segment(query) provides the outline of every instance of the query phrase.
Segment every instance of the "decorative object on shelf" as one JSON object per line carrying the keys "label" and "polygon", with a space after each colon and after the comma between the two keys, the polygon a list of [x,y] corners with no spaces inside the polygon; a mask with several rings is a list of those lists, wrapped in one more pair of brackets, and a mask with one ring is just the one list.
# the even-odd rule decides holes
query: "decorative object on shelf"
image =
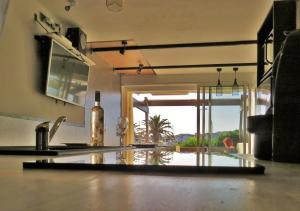
{"label": "decorative object on shelf", "polygon": [[144,66],[143,64],[139,64],[139,68],[137,70],[137,74],[140,75]]}
{"label": "decorative object on shelf", "polygon": [[232,86],[232,95],[234,96],[238,96],[239,94],[239,86],[237,82],[237,77],[236,76],[238,69],[239,68],[235,67],[233,69],[235,76],[234,82]]}
{"label": "decorative object on shelf", "polygon": [[48,33],[57,33],[55,34],[60,35],[62,32],[62,25],[53,21],[51,18],[47,16],[44,13],[40,12],[39,12],[34,14],[34,20]]}
{"label": "decorative object on shelf", "polygon": [[72,43],[73,47],[75,47],[79,51],[85,55],[86,55],[87,49],[86,43],[87,41],[87,37],[86,33],[83,32],[80,28],[76,27],[74,28],[68,28],[67,31],[66,36]]}
{"label": "decorative object on shelf", "polygon": [[108,9],[109,10],[113,12],[118,12],[122,11],[123,7],[123,0],[106,0],[106,6]]}
{"label": "decorative object on shelf", "polygon": [[65,4],[65,11],[68,12],[72,9],[71,8],[75,6],[76,4],[76,0],[67,0]]}
{"label": "decorative object on shelf", "polygon": [[117,135],[120,136],[120,146],[124,146],[125,145],[124,140],[124,138],[127,132],[129,124],[129,121],[127,117],[119,117],[118,121],[117,130]]}
{"label": "decorative object on shelf", "polygon": [[223,92],[223,90],[220,79],[220,74],[222,70],[222,68],[217,68],[218,76],[218,81],[216,87],[216,96],[222,96]]}

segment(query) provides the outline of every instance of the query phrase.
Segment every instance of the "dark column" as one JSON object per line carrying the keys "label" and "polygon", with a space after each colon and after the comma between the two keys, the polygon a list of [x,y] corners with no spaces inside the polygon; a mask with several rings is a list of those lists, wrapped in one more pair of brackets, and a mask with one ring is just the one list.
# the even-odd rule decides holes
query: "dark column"
{"label": "dark column", "polygon": [[276,161],[300,162],[300,90],[300,30],[297,30],[289,35],[285,42],[282,52],[278,62],[277,69],[276,79],[275,83],[274,104],[273,136],[273,159]]}

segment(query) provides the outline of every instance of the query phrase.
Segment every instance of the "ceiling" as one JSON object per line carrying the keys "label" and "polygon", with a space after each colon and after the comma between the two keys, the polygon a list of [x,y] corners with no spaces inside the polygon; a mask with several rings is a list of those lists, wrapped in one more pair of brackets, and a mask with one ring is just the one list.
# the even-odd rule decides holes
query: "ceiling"
{"label": "ceiling", "polygon": [[[158,44],[204,42],[230,41],[243,40],[255,40],[257,32],[272,5],[273,0],[156,0],[124,0],[124,7],[122,11],[117,13],[111,12],[106,8],[105,0],[77,0],[77,5],[68,12],[64,11],[65,0],[39,0],[50,12],[61,20],[64,25],[69,26],[78,26],[84,30],[87,34],[89,42],[127,40],[133,40],[137,45]],[[142,53],[151,66],[170,65],[199,64],[220,63],[233,63],[256,62],[256,45],[245,45],[243,46],[220,47],[198,48],[184,48],[153,50],[142,50]],[[185,74],[206,73],[215,71],[215,68],[211,68],[195,69],[177,69],[155,70],[156,74]],[[250,72],[256,72],[256,67],[241,67],[239,71]],[[224,68],[225,72],[232,72],[232,68]]]}
{"label": "ceiling", "polygon": [[[98,52],[97,55],[98,55],[109,64],[113,67],[136,67],[140,65],[146,66],[150,66],[149,62],[147,60],[141,52],[142,51],[136,50],[131,50],[122,54],[117,51]],[[122,42],[118,41],[105,41],[100,42],[94,41],[96,42],[89,42],[88,44],[88,48],[96,48],[115,47],[119,47]],[[118,71],[118,73],[123,74],[134,75],[138,74],[145,75],[155,75],[155,73],[153,69],[145,69],[140,72],[136,70],[132,70]],[[137,44],[132,40],[127,40],[127,45],[130,46],[134,46]]]}

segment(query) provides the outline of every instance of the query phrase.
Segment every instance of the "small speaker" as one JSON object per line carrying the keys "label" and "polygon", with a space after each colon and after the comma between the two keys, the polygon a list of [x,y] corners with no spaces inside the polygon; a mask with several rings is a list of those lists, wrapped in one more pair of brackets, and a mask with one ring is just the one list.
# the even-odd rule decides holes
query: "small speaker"
{"label": "small speaker", "polygon": [[79,51],[85,55],[86,55],[87,49],[86,50],[87,35],[79,28],[68,28],[67,31],[66,36],[72,43],[73,47],[74,47],[79,50]]}

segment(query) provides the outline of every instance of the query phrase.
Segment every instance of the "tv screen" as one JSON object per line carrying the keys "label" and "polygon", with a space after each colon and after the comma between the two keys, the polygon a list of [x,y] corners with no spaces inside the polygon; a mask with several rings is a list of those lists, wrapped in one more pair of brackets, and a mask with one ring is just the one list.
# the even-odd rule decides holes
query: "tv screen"
{"label": "tv screen", "polygon": [[89,66],[79,59],[80,58],[59,44],[59,43],[52,39],[52,43],[50,53],[48,68],[47,82],[46,91],[46,95],[66,102],[84,107],[85,103],[85,99],[87,90],[88,80]]}

